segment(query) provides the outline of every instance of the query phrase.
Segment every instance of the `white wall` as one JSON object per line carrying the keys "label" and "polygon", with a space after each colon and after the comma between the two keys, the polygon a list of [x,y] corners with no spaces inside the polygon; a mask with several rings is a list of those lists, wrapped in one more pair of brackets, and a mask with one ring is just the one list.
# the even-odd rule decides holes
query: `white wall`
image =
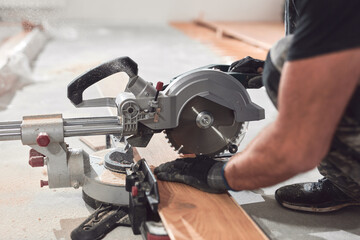
{"label": "white wall", "polygon": [[214,20],[234,20],[253,21],[257,20],[272,21],[281,21],[282,7],[283,0],[67,0],[67,5],[63,13],[65,18],[72,19],[86,19],[90,21],[99,20],[104,22],[117,24],[120,23],[127,23],[142,22],[151,24],[161,23],[171,21],[185,21],[192,20],[203,14],[205,19]]}
{"label": "white wall", "polygon": [[281,21],[282,5],[284,0],[15,0],[0,0],[0,8],[19,8],[23,11],[28,11],[35,8],[39,11],[28,14],[31,18],[40,18],[43,11],[46,17],[59,17],[70,21],[91,22],[101,22],[105,24],[129,24],[133,23],[156,24],[163,24],[172,21],[189,21],[203,15],[205,19],[214,20],[219,20],[260,21]]}

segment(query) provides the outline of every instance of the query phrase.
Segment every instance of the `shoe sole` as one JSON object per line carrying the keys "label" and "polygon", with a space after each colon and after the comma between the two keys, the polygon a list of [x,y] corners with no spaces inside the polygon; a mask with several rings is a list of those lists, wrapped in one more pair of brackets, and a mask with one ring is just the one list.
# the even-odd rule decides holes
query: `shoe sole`
{"label": "shoe sole", "polygon": [[320,208],[304,206],[300,206],[294,205],[284,202],[280,203],[283,207],[291,209],[300,211],[313,212],[322,212],[320,213],[331,212],[336,211],[345,207],[352,206],[360,206],[360,203],[347,203],[341,204],[334,206]]}

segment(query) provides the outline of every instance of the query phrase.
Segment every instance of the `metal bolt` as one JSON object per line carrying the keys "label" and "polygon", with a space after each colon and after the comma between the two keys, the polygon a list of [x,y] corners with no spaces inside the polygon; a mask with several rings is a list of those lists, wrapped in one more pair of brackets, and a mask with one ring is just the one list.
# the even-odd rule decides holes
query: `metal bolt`
{"label": "metal bolt", "polygon": [[203,117],[202,121],[204,125],[208,125],[210,123],[210,119],[208,117],[204,116],[204,119]]}
{"label": "metal bolt", "polygon": [[36,141],[39,146],[44,147],[48,146],[50,142],[50,139],[47,133],[45,132],[41,132],[37,137]]}
{"label": "metal bolt", "polygon": [[74,189],[78,189],[79,187],[80,186],[78,181],[75,181],[72,185],[72,186]]}
{"label": "metal bolt", "polygon": [[212,126],[214,120],[212,114],[208,112],[204,111],[200,113],[199,113],[196,118],[196,123],[199,128],[203,128],[204,129],[208,128]]}

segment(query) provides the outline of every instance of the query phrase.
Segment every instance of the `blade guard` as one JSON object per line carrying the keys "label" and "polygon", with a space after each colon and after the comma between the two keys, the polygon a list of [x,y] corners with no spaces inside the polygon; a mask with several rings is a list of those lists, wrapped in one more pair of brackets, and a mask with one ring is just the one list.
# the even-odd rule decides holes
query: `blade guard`
{"label": "blade guard", "polygon": [[240,82],[238,79],[226,73],[216,70],[204,69],[206,70],[201,69],[180,76],[169,85],[165,90],[165,95],[170,96],[176,96],[176,100],[177,124],[181,112],[186,103],[196,96],[200,96],[215,102],[228,108],[233,110],[235,113],[235,118],[237,122],[251,121],[264,119],[265,116],[264,109],[252,102],[248,93],[244,86]]}

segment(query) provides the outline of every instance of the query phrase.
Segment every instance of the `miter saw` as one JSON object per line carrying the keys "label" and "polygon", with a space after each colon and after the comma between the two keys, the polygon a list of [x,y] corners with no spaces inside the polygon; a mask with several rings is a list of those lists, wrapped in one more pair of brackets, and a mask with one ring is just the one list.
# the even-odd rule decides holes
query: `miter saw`
{"label": "miter saw", "polygon": [[[264,119],[264,110],[252,102],[247,91],[249,79],[257,75],[248,73],[228,72],[229,65],[211,65],[200,68],[175,77],[166,87],[160,82],[154,87],[152,83],[146,81],[139,76],[137,64],[128,57],[121,57],[103,64],[83,74],[71,82],[68,87],[68,98],[77,107],[113,107],[117,109],[117,116],[65,119],[61,114],[53,115],[25,116],[22,121],[4,122],[0,123],[0,140],[21,140],[23,144],[31,146],[29,164],[34,167],[47,166],[48,181],[42,181],[41,186],[47,185],[51,188],[68,187],[82,187],[84,200],[95,208],[103,203],[121,206],[129,204],[128,194],[125,192],[126,170],[133,186],[147,179],[136,175],[139,166],[143,171],[148,167],[133,164],[132,147],[146,147],[153,135],[164,131],[169,142],[176,151],[183,154],[191,154],[217,156],[225,151],[234,154],[245,133],[249,121]],[[126,88],[115,98],[106,98],[83,100],[83,93],[88,87],[105,78],[119,72],[125,72],[129,78]],[[110,136],[108,143],[114,148],[109,148],[101,157],[88,154],[81,149],[70,148],[64,141],[64,137],[83,136],[90,135],[105,135]],[[147,169],[145,174],[152,174]],[[128,187],[128,191],[136,191]]]}

